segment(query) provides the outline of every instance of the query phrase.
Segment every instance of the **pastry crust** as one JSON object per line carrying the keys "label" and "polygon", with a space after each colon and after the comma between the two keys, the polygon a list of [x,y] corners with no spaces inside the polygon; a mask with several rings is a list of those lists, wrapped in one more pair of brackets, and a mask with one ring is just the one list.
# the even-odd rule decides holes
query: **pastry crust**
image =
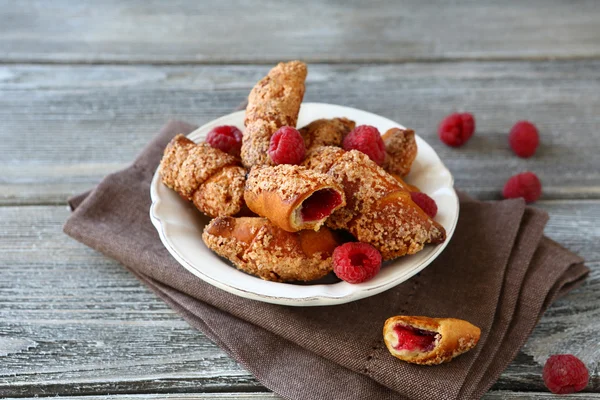
{"label": "pastry crust", "polygon": [[312,122],[299,130],[304,140],[307,152],[313,148],[319,146],[342,146],[343,139],[348,133],[354,129],[356,125],[355,122],[346,118],[334,118],[332,119],[320,119]]}
{"label": "pastry crust", "polygon": [[245,117],[245,130],[242,142],[241,156],[243,165],[247,168],[257,165],[273,164],[267,153],[271,137],[275,131],[284,126],[296,127],[299,110],[305,91],[305,81],[307,73],[306,65],[299,61],[291,61],[286,63],[280,63],[276,66],[262,79],[254,86],[248,98]]}
{"label": "pastry crust", "polygon": [[417,155],[417,146],[414,131],[409,129],[390,128],[382,137],[386,148],[386,156],[384,161],[383,168],[390,173],[405,176],[410,172],[412,165]]}
{"label": "pastry crust", "polygon": [[[283,165],[253,167],[248,175],[244,193],[244,198],[249,209],[261,216],[268,218],[273,224],[286,231],[291,232],[307,229],[319,230],[331,212],[345,205],[345,198],[343,189],[331,176],[311,170],[301,166],[282,164]],[[315,201],[325,200],[330,197],[336,200],[338,204],[334,206],[330,212],[320,218],[312,219],[304,218],[303,207],[308,206],[311,198]]]}
{"label": "pastry crust", "polygon": [[318,231],[302,231],[295,233],[285,231],[270,223],[266,218],[252,217],[235,218],[231,217],[220,217],[213,220],[206,226],[202,237],[207,246],[217,254],[228,259],[239,269],[266,280],[279,282],[306,281],[316,280],[325,276],[332,270],[332,252],[341,242],[335,233],[325,227]]}
{"label": "pastry crust", "polygon": [[212,147],[206,143],[197,144],[180,133],[172,139],[165,149],[160,165],[160,172],[163,183],[194,204],[201,211],[211,217],[230,215],[235,215],[243,208],[243,190],[245,182],[245,170],[238,165],[238,160],[233,156]]}
{"label": "pastry crust", "polygon": [[430,217],[412,201],[410,193],[393,177],[362,153],[356,150],[346,152],[340,148],[329,147],[314,149],[303,164],[310,166],[333,177],[343,187],[346,198],[346,206],[335,211],[326,222],[327,226],[333,229],[346,229],[360,241],[369,243],[380,251],[384,261],[420,251],[428,243],[442,243],[446,237],[445,229]]}
{"label": "pastry crust", "polygon": [[[425,365],[435,365],[451,361],[455,357],[472,349],[479,341],[481,330],[467,321],[451,318],[433,318],[421,316],[395,316],[386,320],[383,329],[383,335],[386,346],[392,355],[404,361],[411,363]],[[436,333],[432,349],[427,351],[400,349],[398,348],[399,342],[395,329],[397,325],[410,327]]]}

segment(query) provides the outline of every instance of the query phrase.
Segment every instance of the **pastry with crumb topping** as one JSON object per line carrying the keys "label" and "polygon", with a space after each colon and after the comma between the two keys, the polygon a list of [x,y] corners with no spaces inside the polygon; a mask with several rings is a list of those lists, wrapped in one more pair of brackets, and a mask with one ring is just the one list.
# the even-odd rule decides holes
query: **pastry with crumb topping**
{"label": "pastry with crumb topping", "polygon": [[321,146],[336,146],[341,147],[344,137],[356,127],[355,122],[346,118],[335,118],[331,119],[319,119],[312,122],[299,130],[304,140],[307,152],[316,147]]}
{"label": "pastry with crumb topping", "polygon": [[305,81],[307,74],[307,68],[305,63],[298,61],[292,61],[285,63],[280,63],[255,85],[248,98],[244,122],[246,128],[243,136],[241,154],[243,165],[247,168],[257,165],[272,164],[268,152],[271,136],[280,128],[284,126],[296,127],[299,110],[305,91]]}
{"label": "pastry with crumb topping", "polygon": [[221,217],[213,219],[205,228],[202,237],[207,247],[216,253],[232,262],[238,269],[266,280],[279,282],[310,281],[325,277],[332,269],[332,254],[335,248],[341,243],[336,233],[325,227],[316,232],[311,230],[304,230],[294,233],[282,230],[264,218],[254,217]]}
{"label": "pastry with crumb topping", "polygon": [[384,341],[390,353],[397,358],[410,363],[424,365],[436,365],[450,361],[455,357],[466,352],[475,347],[479,340],[481,329],[466,321],[453,318],[434,318],[419,316],[395,316],[386,320],[383,330]]}
{"label": "pastry with crumb topping", "polygon": [[172,139],[165,149],[160,165],[160,175],[164,184],[175,191],[186,200],[191,201],[202,212],[211,217],[235,215],[243,208],[243,193],[246,171],[240,166],[237,158],[211,146],[206,143],[197,144],[180,133]]}
{"label": "pastry with crumb topping", "polygon": [[386,156],[384,161],[383,168],[390,173],[398,175],[402,177],[407,175],[410,171],[413,163],[417,155],[417,147],[414,130],[409,129],[391,128],[382,136],[386,149]]}
{"label": "pastry with crumb topping", "polygon": [[345,205],[344,191],[334,178],[326,174],[295,165],[282,164],[275,166],[261,166],[253,167],[248,175],[244,192],[244,199],[250,210],[266,218],[281,229],[290,232],[294,232],[305,229],[319,230],[331,213]]}
{"label": "pastry with crumb topping", "polygon": [[360,241],[371,244],[380,251],[384,260],[417,253],[428,243],[438,244],[446,240],[446,232],[442,225],[432,219],[412,201],[409,191],[400,185],[398,181],[364,154],[356,150],[346,152],[339,148],[327,146],[311,151],[303,165],[327,173],[343,186],[346,198],[346,206],[338,209],[327,219],[326,225],[333,229],[346,229]]}

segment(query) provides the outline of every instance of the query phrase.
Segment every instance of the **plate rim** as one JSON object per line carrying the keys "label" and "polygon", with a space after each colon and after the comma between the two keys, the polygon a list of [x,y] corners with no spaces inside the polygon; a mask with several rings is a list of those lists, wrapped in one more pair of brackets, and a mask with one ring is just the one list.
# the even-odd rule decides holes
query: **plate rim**
{"label": "plate rim", "polygon": [[[455,207],[454,218],[448,228],[446,240],[442,243],[424,260],[412,268],[403,276],[383,282],[379,285],[366,288],[339,296],[331,295],[314,295],[303,297],[289,297],[260,293],[235,286],[212,277],[188,262],[171,244],[165,231],[165,227],[156,211],[161,202],[156,188],[159,183],[159,172],[160,166],[157,167],[150,184],[150,192],[151,202],[149,213],[151,221],[158,233],[162,243],[172,256],[187,270],[197,277],[212,285],[228,292],[242,297],[264,302],[275,304],[295,306],[322,306],[343,304],[362,299],[383,292],[409,280],[432,263],[445,249],[453,235],[459,218],[460,208],[458,197],[454,188],[454,178],[433,147],[432,149],[441,166],[447,173],[450,179],[449,184],[445,189],[449,189],[453,196]],[[304,102],[301,107],[334,107],[343,111],[367,113],[379,118],[385,118],[403,129],[404,126],[386,117],[364,110],[335,104],[314,102]],[[221,121],[230,119],[236,114],[245,112],[243,110],[238,110],[207,122],[185,136],[191,138],[197,136],[196,132],[201,131],[210,126],[214,126]],[[431,147],[425,140],[419,137],[424,142]]]}

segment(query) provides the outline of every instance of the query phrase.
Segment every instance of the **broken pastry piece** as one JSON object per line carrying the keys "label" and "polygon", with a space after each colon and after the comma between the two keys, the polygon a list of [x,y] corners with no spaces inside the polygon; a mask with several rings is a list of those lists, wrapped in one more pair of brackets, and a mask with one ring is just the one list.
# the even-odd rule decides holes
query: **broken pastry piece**
{"label": "broken pastry piece", "polygon": [[424,245],[428,243],[436,244],[441,243],[446,239],[446,232],[442,225],[432,219],[412,201],[409,191],[400,185],[398,181],[361,152],[354,150],[347,152],[339,148],[329,146],[314,149],[304,161],[304,165],[331,176],[344,188],[346,205],[333,212],[326,222],[327,226],[333,229],[346,229],[360,241],[371,244],[380,251],[384,261],[409,254],[414,254],[423,249]]}
{"label": "broken pastry piece", "polygon": [[271,136],[282,126],[296,126],[300,106],[304,95],[307,70],[306,65],[299,61],[291,61],[286,63],[280,63],[272,69],[268,74],[255,85],[249,96],[245,116],[245,130],[242,141],[241,157],[243,165],[247,168],[257,165],[272,164],[268,152]]}
{"label": "broken pastry piece", "polygon": [[417,155],[417,146],[414,131],[409,129],[391,128],[382,136],[386,149],[386,155],[383,168],[390,173],[405,176],[409,173],[412,165]]}
{"label": "broken pastry piece", "polygon": [[325,277],[332,269],[332,256],[333,250],[342,243],[334,232],[324,227],[317,232],[306,230],[295,233],[287,232],[270,223],[266,218],[250,217],[235,218],[231,217],[220,217],[213,220],[206,226],[202,237],[206,245],[217,254],[230,260],[238,269],[266,280],[280,282],[303,281],[310,281]]}
{"label": "broken pastry piece", "polygon": [[344,137],[356,127],[355,122],[345,118],[334,118],[332,119],[320,119],[312,122],[299,130],[304,140],[307,152],[318,146],[336,146],[341,147]]}
{"label": "broken pastry piece", "polygon": [[390,353],[401,360],[411,363],[425,365],[435,365],[451,361],[455,357],[470,350],[478,343],[481,332],[479,328],[466,321],[452,318],[433,318],[418,316],[394,316],[385,321],[383,331],[384,341]]}
{"label": "broken pastry piece", "polygon": [[211,217],[235,215],[243,208],[243,193],[246,171],[238,165],[238,159],[233,156],[212,147],[206,143],[197,144],[180,134],[173,138],[166,148],[160,164],[160,173],[164,184],[175,191],[187,200],[192,202],[200,211]]}
{"label": "broken pastry piece", "polygon": [[276,166],[253,167],[248,175],[244,193],[244,198],[249,209],[261,216],[268,218],[274,224],[285,231],[294,232],[307,229],[319,230],[331,213],[345,205],[344,191],[341,187],[331,176],[296,165],[281,164]]}

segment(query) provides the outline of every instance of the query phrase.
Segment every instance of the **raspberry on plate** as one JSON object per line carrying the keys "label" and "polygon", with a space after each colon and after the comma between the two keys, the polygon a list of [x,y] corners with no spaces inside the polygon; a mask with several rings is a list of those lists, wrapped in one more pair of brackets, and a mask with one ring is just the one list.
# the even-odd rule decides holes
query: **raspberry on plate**
{"label": "raspberry on plate", "polygon": [[343,147],[345,151],[358,150],[366,154],[369,158],[380,166],[384,163],[386,155],[386,148],[380,133],[377,128],[369,125],[360,125],[350,132],[343,140]]}
{"label": "raspberry on plate", "polygon": [[422,192],[412,192],[410,193],[412,201],[415,203],[430,217],[433,218],[436,216],[438,209],[436,202],[432,198],[426,194]]}
{"label": "raspberry on plate", "polygon": [[541,195],[542,191],[541,183],[537,175],[531,172],[526,172],[512,176],[506,183],[503,190],[503,198],[516,198],[523,197],[527,203],[531,203],[537,201]]}
{"label": "raspberry on plate", "polygon": [[438,128],[438,134],[441,141],[447,145],[453,147],[459,147],[466,143],[472,136],[475,130],[475,121],[473,115],[470,113],[454,113],[445,117],[441,122]]}
{"label": "raspberry on plate", "polygon": [[539,144],[539,136],[538,131],[535,125],[528,121],[518,121],[512,128],[509,134],[509,143],[514,153],[520,157],[527,158],[533,156]]}
{"label": "raspberry on plate", "polygon": [[382,257],[380,253],[376,248],[369,244],[360,242],[350,242],[337,247],[333,253],[333,268],[334,272],[340,279],[353,284],[364,282],[370,280],[379,272],[382,261]]}
{"label": "raspberry on plate", "polygon": [[237,127],[230,125],[224,125],[222,126],[218,126],[214,128],[207,134],[206,141],[211,147],[219,149],[229,154],[239,157],[242,143],[242,132]]}
{"label": "raspberry on plate", "polygon": [[284,126],[275,132],[271,138],[268,153],[272,160],[276,164],[299,164],[305,159],[306,150],[304,141],[299,131],[292,127],[288,126]]}
{"label": "raspberry on plate", "polygon": [[583,390],[587,385],[589,381],[589,373],[584,363],[579,359],[573,355],[567,354],[561,355],[553,355],[547,361],[543,369],[543,379],[546,386],[552,393],[559,394],[565,394],[577,392]]}

